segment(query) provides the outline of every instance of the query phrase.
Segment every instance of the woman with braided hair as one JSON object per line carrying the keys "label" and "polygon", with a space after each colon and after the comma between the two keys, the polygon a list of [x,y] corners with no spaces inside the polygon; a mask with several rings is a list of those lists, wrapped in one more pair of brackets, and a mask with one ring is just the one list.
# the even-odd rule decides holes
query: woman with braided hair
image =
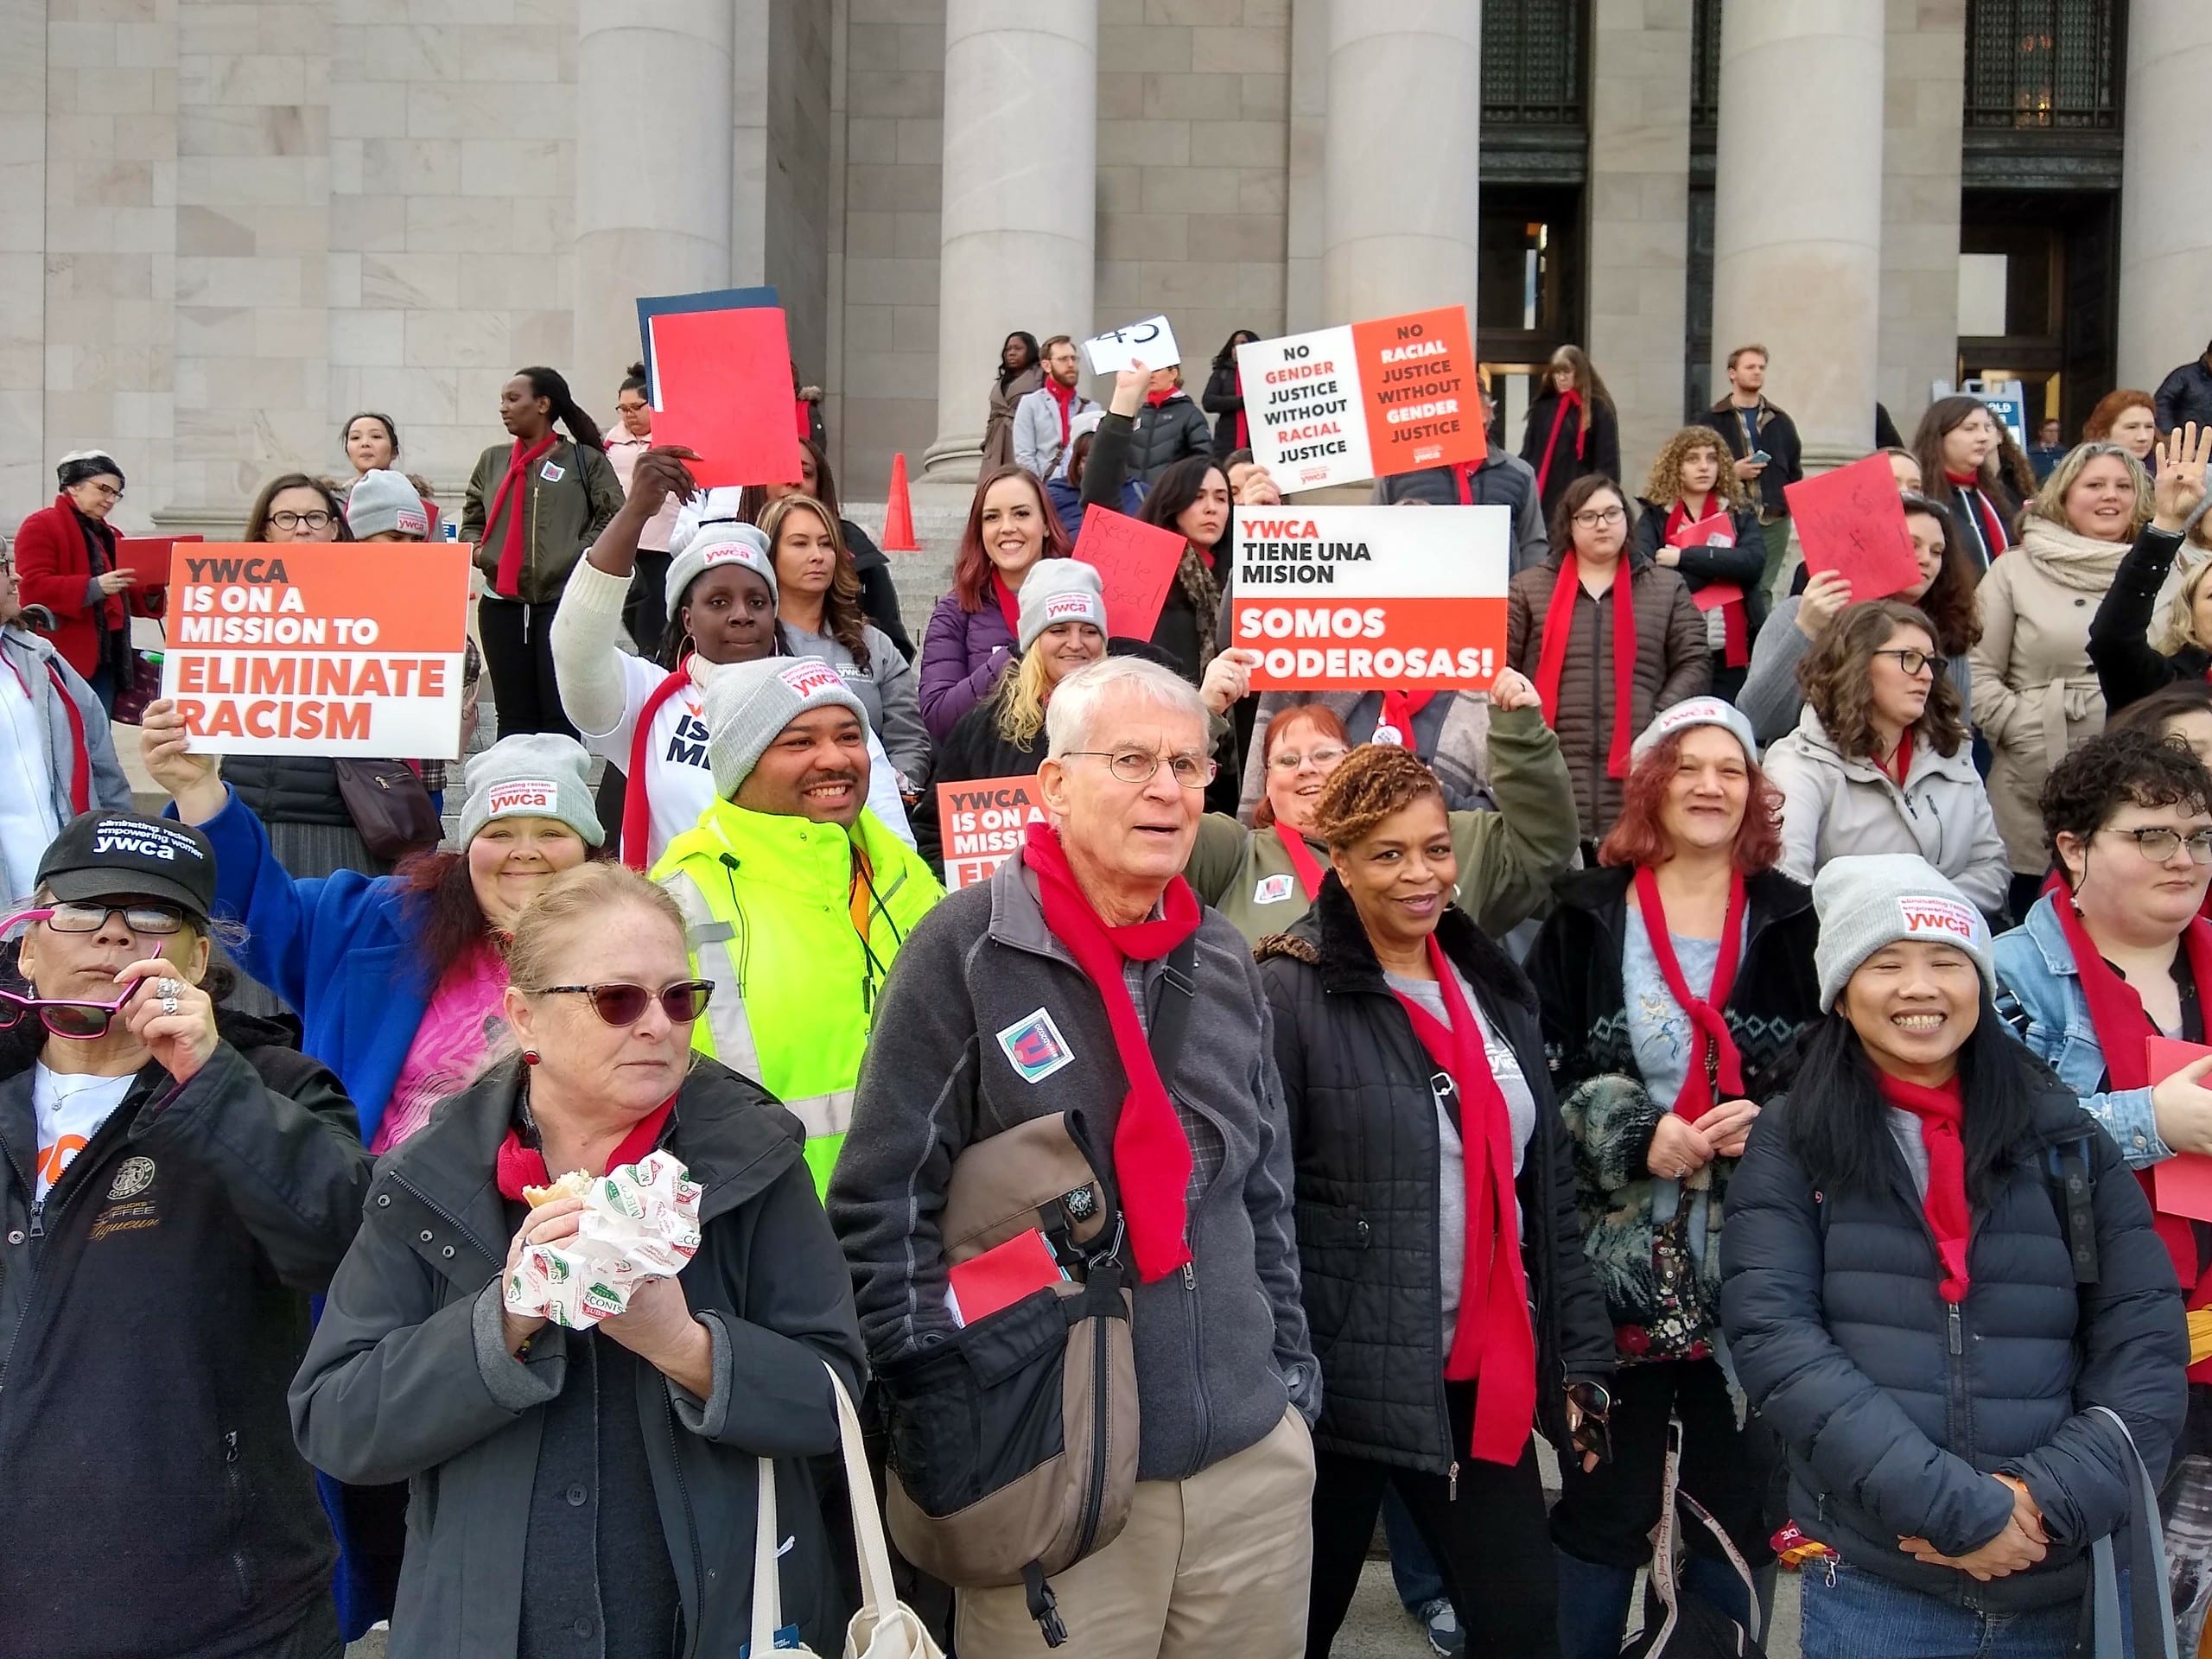
{"label": "woman with braided hair", "polygon": [[[499,412],[512,442],[485,449],[468,484],[460,537],[475,546],[475,563],[487,580],[477,616],[501,735],[543,732],[575,735],[562,709],[551,652],[551,622],[570,570],[623,505],[625,493],[594,420],[576,404],[563,377],[548,367],[522,369],[503,386]],[[556,422],[568,429],[566,440],[555,430]]]}
{"label": "woman with braided hair", "polygon": [[1453,901],[1460,873],[1440,785],[1408,750],[1370,744],[1351,753],[1332,772],[1313,816],[1330,866],[1311,911],[1257,948],[1290,1124],[1304,1300],[1323,1371],[1323,1412],[1314,1428],[1313,1548],[1306,1655],[1326,1656],[1353,1594],[1385,1489],[1395,1489],[1443,1572],[1471,1655],[1558,1656],[1558,1600],[1533,1435],[1541,1431],[1568,1464],[1592,1469],[1605,1452],[1613,1343],[1575,1219],[1572,1150],[1548,1084],[1533,988],[1519,969]]}

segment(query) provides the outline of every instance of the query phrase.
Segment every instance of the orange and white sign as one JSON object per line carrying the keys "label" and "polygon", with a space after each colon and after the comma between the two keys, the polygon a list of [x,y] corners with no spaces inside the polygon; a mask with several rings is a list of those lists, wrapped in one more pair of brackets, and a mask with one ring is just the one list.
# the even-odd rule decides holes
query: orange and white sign
{"label": "orange and white sign", "polygon": [[1510,510],[1497,506],[1424,507],[1325,506],[1244,511],[1237,519],[1231,643],[1262,653],[1251,683],[1259,690],[1486,689],[1505,660]]}
{"label": "orange and white sign", "polygon": [[433,541],[419,545],[179,543],[172,558],[162,692],[176,702],[196,752],[214,753],[458,759],[471,547]]}
{"label": "orange and white sign", "polygon": [[988,880],[1001,863],[1022,846],[1028,823],[1046,818],[1038,777],[1031,775],[942,784],[937,786],[944,867],[947,890],[957,890]]}
{"label": "orange and white sign", "polygon": [[1237,349],[1249,433],[1255,460],[1286,493],[1361,481],[1432,467],[1479,461],[1486,452],[1476,365],[1465,308],[1456,306],[1244,344]]}

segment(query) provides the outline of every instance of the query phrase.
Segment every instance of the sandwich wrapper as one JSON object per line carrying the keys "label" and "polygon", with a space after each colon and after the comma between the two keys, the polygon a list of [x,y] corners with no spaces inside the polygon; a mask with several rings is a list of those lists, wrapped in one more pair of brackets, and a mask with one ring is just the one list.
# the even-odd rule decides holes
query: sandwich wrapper
{"label": "sandwich wrapper", "polygon": [[635,1164],[620,1166],[594,1181],[585,1197],[577,1234],[556,1243],[529,1245],[505,1281],[504,1306],[517,1317],[540,1317],[571,1329],[587,1330],[601,1320],[624,1313],[637,1287],[650,1279],[675,1276],[696,1253],[701,1240],[698,1216],[702,1187],[689,1180],[683,1165],[666,1151],[656,1151]]}

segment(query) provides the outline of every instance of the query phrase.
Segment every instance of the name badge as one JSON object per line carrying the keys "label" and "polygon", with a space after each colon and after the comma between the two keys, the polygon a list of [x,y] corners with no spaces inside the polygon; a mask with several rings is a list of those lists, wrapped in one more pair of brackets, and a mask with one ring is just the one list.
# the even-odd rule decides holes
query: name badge
{"label": "name badge", "polygon": [[1262,877],[1255,886],[1253,901],[1255,905],[1265,905],[1283,901],[1292,895],[1294,878],[1291,874],[1282,874]]}
{"label": "name badge", "polygon": [[550,483],[560,481],[565,475],[564,468],[550,460],[543,465],[540,474],[543,480]]}

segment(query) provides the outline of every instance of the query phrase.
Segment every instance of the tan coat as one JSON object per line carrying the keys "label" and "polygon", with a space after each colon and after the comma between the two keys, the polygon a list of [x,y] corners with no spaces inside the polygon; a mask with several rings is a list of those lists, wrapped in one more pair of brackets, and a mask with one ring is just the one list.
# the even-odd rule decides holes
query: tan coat
{"label": "tan coat", "polygon": [[2038,798],[2048,772],[2070,747],[2102,731],[2106,705],[2087,649],[2089,624],[2128,544],[2094,541],[2040,518],[2030,516],[2021,544],[1995,561],[1976,589],[1982,637],[1972,652],[1972,716],[1994,752],[1986,789],[2014,873],[2041,876],[2050,867]]}

